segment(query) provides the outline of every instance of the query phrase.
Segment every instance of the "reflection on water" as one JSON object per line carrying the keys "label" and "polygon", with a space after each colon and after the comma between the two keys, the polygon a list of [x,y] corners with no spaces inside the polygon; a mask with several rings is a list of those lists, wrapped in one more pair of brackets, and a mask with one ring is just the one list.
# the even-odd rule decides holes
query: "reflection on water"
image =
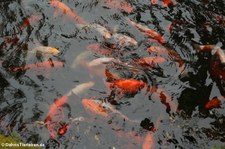
{"label": "reflection on water", "polygon": [[[225,23],[224,2],[218,0],[210,2],[206,0],[172,1],[160,0],[156,1],[122,0],[94,0],[78,1],[66,0],[60,1],[54,0],[46,1],[34,0],[36,1],[17,0],[0,2],[0,9],[1,13],[0,20],[0,104],[0,133],[6,135],[16,134],[23,142],[32,143],[45,143],[46,148],[142,148],[209,148],[215,145],[224,145],[224,77],[223,52],[225,40]],[[217,45],[212,48],[206,48],[201,45]]]}

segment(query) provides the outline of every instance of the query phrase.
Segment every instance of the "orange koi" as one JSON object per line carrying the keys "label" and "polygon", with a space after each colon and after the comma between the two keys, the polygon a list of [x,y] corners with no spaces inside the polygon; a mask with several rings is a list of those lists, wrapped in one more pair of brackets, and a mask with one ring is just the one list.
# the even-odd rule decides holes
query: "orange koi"
{"label": "orange koi", "polygon": [[156,53],[158,55],[166,57],[170,56],[171,59],[179,63],[179,66],[181,66],[185,63],[184,62],[180,56],[176,51],[163,47],[159,46],[152,46],[148,48],[147,51],[149,51],[151,53]]}
{"label": "orange koi", "polygon": [[144,141],[142,145],[142,149],[153,149],[154,147],[154,134],[152,132],[148,132],[146,136],[145,137]]}
{"label": "orange koi", "polygon": [[106,76],[108,80],[115,80],[122,79],[119,74],[112,72],[107,69],[105,69],[105,76]]}
{"label": "orange koi", "polygon": [[24,19],[21,25],[20,26],[21,31],[22,30],[27,27],[30,26],[31,26],[38,23],[42,18],[42,16],[38,15],[32,15]]}
{"label": "orange koi", "polygon": [[80,24],[87,24],[87,23],[84,19],[77,15],[75,11],[73,11],[65,4],[63,2],[57,1],[53,0],[55,1],[50,1],[51,5],[57,9],[57,11],[58,11],[62,14],[64,14],[69,18]]}
{"label": "orange koi", "polygon": [[102,47],[99,43],[95,43],[93,44],[89,44],[86,48],[87,50],[97,54],[99,55],[106,56],[111,56],[113,51],[112,50],[112,49]]}
{"label": "orange koi", "polygon": [[150,2],[152,5],[156,5],[158,2],[158,0],[150,0]]}
{"label": "orange koi", "polygon": [[155,56],[157,57],[149,57],[141,58],[135,61],[136,63],[142,66],[152,66],[153,67],[159,65],[157,64],[161,64],[167,61],[166,60],[166,59],[160,56]]}
{"label": "orange koi", "polygon": [[130,13],[134,11],[134,9],[130,3],[124,1],[122,2],[123,1],[113,0],[104,0],[104,4],[105,4],[110,8],[112,8],[124,11],[128,13]]}
{"label": "orange koi", "polygon": [[62,96],[62,97],[56,100],[50,107],[46,118],[45,121],[46,126],[51,137],[51,138],[55,138],[57,133],[57,130],[55,130],[56,124],[57,123],[53,123],[50,121],[55,121],[56,117],[54,116],[56,115],[59,108],[65,104],[68,100],[68,96]]}
{"label": "orange koi", "polygon": [[67,131],[69,127],[69,124],[63,124],[61,128],[58,130],[58,134],[59,136],[63,136]]}
{"label": "orange koi", "polygon": [[108,117],[109,116],[105,108],[99,103],[92,99],[84,99],[83,98],[82,103],[84,107],[92,112],[93,112],[104,117]]}
{"label": "orange koi", "polygon": [[127,20],[131,25],[136,27],[139,31],[143,33],[149,37],[154,39],[163,44],[167,43],[166,42],[164,38],[157,32],[151,29],[150,29],[146,26],[142,25],[130,20],[129,18],[126,18]]}
{"label": "orange koi", "polygon": [[63,96],[58,99],[50,106],[49,111],[47,115],[47,117],[51,115],[54,115],[58,108],[62,106],[66,103],[67,103],[68,99],[69,99],[68,96]]}
{"label": "orange koi", "polygon": [[34,70],[41,69],[41,70],[44,69],[59,68],[64,67],[64,62],[54,61],[44,61],[46,62],[42,62],[33,64],[28,64],[24,66],[14,67],[16,68],[11,68],[11,71],[15,72],[18,71],[24,71],[30,69]]}
{"label": "orange koi", "polygon": [[221,104],[221,100],[217,99],[219,98],[215,98],[209,101],[205,104],[205,108],[208,109],[219,108]]}
{"label": "orange koi", "polygon": [[153,132],[148,132],[146,136],[145,137],[144,141],[142,145],[142,149],[153,149],[154,147],[154,132],[159,128],[160,122],[162,118],[162,116],[159,116],[157,119],[155,129],[154,128]]}
{"label": "orange koi", "polygon": [[146,84],[143,82],[138,80],[132,79],[128,79],[124,80],[117,80],[113,82],[110,86],[111,87],[115,88],[115,87],[127,92],[135,93],[139,91],[140,89],[144,88]]}
{"label": "orange koi", "polygon": [[172,0],[163,0],[163,5],[164,7],[168,7],[169,5],[174,4]]}

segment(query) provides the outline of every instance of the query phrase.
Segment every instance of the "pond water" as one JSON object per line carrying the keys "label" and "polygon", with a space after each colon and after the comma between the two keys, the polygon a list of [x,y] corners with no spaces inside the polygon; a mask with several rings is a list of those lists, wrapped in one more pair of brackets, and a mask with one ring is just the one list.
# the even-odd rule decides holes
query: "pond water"
{"label": "pond water", "polygon": [[[50,149],[97,148],[125,149],[150,148],[210,148],[224,146],[225,138],[225,131],[224,66],[217,58],[219,52],[199,52],[199,48],[203,45],[214,45],[221,49],[225,49],[225,2],[221,0],[210,1],[206,0],[176,0],[171,1],[161,0],[75,0],[12,0],[0,2],[0,65],[0,133],[7,136],[14,134],[25,143],[44,143],[46,148]],[[54,53],[39,52],[42,47],[53,47],[59,50]]]}

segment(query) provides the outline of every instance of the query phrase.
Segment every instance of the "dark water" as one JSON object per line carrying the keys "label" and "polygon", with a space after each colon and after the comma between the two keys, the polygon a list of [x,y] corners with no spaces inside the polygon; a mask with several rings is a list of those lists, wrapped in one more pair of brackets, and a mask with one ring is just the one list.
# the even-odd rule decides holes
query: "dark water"
{"label": "dark water", "polygon": [[[0,74],[0,130],[1,134],[9,135],[13,133],[27,143],[45,143],[46,148],[135,148],[141,148],[147,134],[153,134],[154,148],[211,148],[215,145],[224,145],[225,125],[224,97],[220,107],[210,110],[205,109],[204,105],[214,97],[220,97],[224,95],[222,86],[223,82],[219,79],[212,78],[209,72],[210,67],[209,62],[210,57],[206,54],[198,54],[192,44],[194,42],[200,44],[215,44],[225,49],[225,24],[224,20],[225,14],[225,2],[221,0],[210,1],[190,0],[176,1],[176,5],[163,6],[160,0],[157,5],[151,5],[150,0],[126,0],[133,6],[134,11],[130,13],[106,5],[103,0],[66,0],[62,1],[87,22],[100,24],[113,32],[117,32],[135,38],[139,46],[123,47],[115,50],[108,56],[117,59],[120,63],[110,63],[94,70],[89,70],[82,65],[72,68],[73,62],[81,53],[85,52],[88,45],[97,43],[104,44],[105,40],[99,33],[94,30],[85,31],[79,28],[78,22],[70,19],[64,14],[60,14],[48,1],[38,0],[16,0],[0,2],[1,15],[0,20],[0,59],[1,63]],[[126,17],[150,28],[162,34],[167,43],[163,46],[175,51],[183,62],[181,67],[172,58],[158,68],[141,67],[132,62],[136,59],[148,56],[155,56],[145,50],[149,47],[163,45],[155,40],[150,40],[127,22]],[[55,101],[77,85],[91,81],[96,84],[80,95],[71,95],[67,103],[61,107],[62,111],[55,129],[59,129],[59,123],[69,123],[70,126],[65,134],[51,138],[46,127],[36,122],[45,120],[50,107]],[[30,50],[40,45],[55,47],[60,50],[60,54],[51,58],[56,61],[66,62],[64,67],[56,68],[19,70],[15,72],[10,70],[13,68],[43,61],[34,54],[29,54]],[[111,80],[104,75],[105,69],[115,73],[124,78],[141,80],[149,86],[151,90],[147,91],[147,86],[134,94],[121,94],[115,90],[106,88],[104,83]],[[121,115],[111,112],[109,117],[105,118],[86,110],[81,103],[82,98],[92,98],[109,102],[119,111],[130,120],[125,120]],[[30,16],[36,16],[36,21],[25,27],[21,27],[22,22]],[[154,86],[168,93],[165,97],[158,93],[154,92]],[[93,54],[86,59],[91,60],[104,56]],[[74,121],[70,119],[82,117],[85,119]],[[171,99],[174,104],[175,108],[166,100]],[[172,23],[172,29],[168,31],[167,26]]]}

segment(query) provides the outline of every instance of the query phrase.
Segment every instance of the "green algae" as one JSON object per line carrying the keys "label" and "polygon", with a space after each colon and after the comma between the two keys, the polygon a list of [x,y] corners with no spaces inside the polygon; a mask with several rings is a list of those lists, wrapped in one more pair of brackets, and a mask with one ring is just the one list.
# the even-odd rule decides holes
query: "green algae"
{"label": "green algae", "polygon": [[16,137],[16,135],[9,136],[5,136],[1,134],[0,135],[0,148],[3,149],[43,149],[40,147],[35,147],[35,145],[30,143],[26,143],[22,142],[20,138]]}

